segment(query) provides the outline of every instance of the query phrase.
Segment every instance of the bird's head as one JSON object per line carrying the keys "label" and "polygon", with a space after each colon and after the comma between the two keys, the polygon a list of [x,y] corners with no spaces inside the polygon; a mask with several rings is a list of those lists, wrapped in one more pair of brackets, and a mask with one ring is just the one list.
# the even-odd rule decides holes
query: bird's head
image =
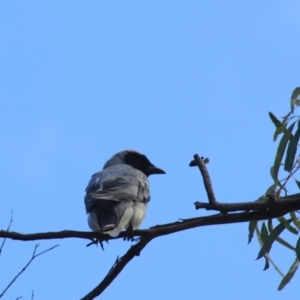
{"label": "bird's head", "polygon": [[153,165],[145,155],[137,151],[131,150],[125,150],[115,154],[111,159],[107,161],[103,168],[104,169],[113,165],[120,164],[125,164],[129,165],[134,168],[139,170],[145,174],[147,176],[149,176],[153,174],[165,174],[165,171]]}

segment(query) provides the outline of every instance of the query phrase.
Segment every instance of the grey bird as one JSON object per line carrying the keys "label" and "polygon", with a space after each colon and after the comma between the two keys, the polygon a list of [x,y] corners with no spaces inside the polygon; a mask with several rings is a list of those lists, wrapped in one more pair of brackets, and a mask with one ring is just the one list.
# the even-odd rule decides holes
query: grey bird
{"label": "grey bird", "polygon": [[166,174],[163,170],[153,165],[146,156],[139,152],[132,150],[125,150],[117,153],[105,163],[103,170],[94,174],[91,179],[86,189],[86,193],[84,199],[86,210],[88,214],[88,225],[94,231],[98,231],[108,234],[113,237],[117,237],[123,229],[132,230],[138,229],[145,217],[147,209],[147,205],[150,200],[150,196],[149,183],[147,177],[153,174]]}

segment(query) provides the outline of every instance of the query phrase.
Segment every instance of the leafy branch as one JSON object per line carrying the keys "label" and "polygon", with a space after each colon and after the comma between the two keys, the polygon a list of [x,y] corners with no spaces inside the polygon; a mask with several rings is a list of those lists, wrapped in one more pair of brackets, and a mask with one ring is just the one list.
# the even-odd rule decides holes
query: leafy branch
{"label": "leafy branch", "polygon": [[[300,182],[295,178],[295,174],[300,170],[300,158],[297,154],[299,145],[300,131],[300,117],[295,115],[295,111],[300,105],[300,87],[297,87],[292,93],[290,101],[290,110],[280,121],[273,113],[269,112],[269,116],[275,127],[275,132],[273,136],[274,143],[280,135],[281,137],[277,149],[274,163],[270,170],[271,176],[273,180],[273,184],[267,189],[266,194],[272,193],[278,197],[283,191],[286,197],[288,193],[287,185],[293,178],[298,188],[300,188]],[[276,270],[283,278],[278,286],[278,290],[282,290],[287,283],[292,279],[298,267],[300,259],[300,238],[298,238],[295,247],[279,236],[283,230],[287,229],[287,231],[295,235],[299,234],[300,227],[299,214],[297,210],[289,212],[289,220],[283,216],[277,217],[277,226],[273,229],[273,220],[270,218],[259,226],[257,221],[251,221],[248,227],[256,232],[257,238],[262,246],[257,259],[264,257],[266,262],[264,270],[269,269],[269,263],[273,264]],[[273,244],[275,241],[284,246],[288,249],[295,253],[296,257],[291,266],[288,272],[284,275],[271,259],[269,253]],[[285,172],[289,173],[283,178],[279,180],[279,174]]]}

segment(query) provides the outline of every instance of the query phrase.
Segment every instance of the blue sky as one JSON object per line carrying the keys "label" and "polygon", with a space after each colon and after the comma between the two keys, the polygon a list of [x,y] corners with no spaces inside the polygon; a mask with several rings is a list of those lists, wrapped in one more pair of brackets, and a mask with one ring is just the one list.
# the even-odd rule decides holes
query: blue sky
{"label": "blue sky", "polygon": [[[24,233],[70,230],[88,231],[83,200],[84,190],[92,173],[100,170],[107,159],[120,150],[131,148],[145,153],[152,162],[166,171],[167,175],[151,177],[152,199],[142,228],[175,221],[179,219],[207,215],[206,211],[195,211],[193,202],[207,200],[199,170],[187,167],[194,153],[210,158],[209,168],[218,201],[227,202],[251,201],[262,195],[272,182],[269,173],[277,146],[272,142],[273,128],[267,113],[271,111],[279,117],[288,112],[290,95],[299,82],[300,59],[299,21],[300,5],[298,1],[146,1],[1,1],[0,6],[0,120],[1,195],[0,228],[5,229],[14,210],[12,230]],[[299,273],[281,293],[276,291],[280,278],[273,268],[263,273],[264,261],[255,261],[259,248],[256,240],[247,246],[247,223],[230,225],[204,227],[156,239],[145,248],[139,257],[134,259],[103,294],[101,299],[200,299],[289,299],[298,293]],[[118,255],[123,255],[131,244],[120,240],[110,242],[103,253],[100,248],[86,246],[86,240],[40,241],[40,251],[59,243],[58,248],[36,259],[8,291],[5,299],[30,299],[32,289],[36,299],[79,299],[97,285],[107,273]],[[7,241],[0,259],[1,278],[0,292],[31,257],[35,242]],[[278,245],[271,250],[274,259],[285,273],[294,259],[294,254]]]}

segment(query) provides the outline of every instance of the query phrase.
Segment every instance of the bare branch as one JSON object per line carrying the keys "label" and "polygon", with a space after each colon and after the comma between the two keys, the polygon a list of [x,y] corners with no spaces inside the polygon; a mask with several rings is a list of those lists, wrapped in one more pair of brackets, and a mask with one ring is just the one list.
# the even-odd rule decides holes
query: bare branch
{"label": "bare branch", "polygon": [[56,245],[48,249],[37,254],[36,253],[37,247],[38,249],[39,244],[36,244],[31,258],[29,261],[22,269],[12,280],[0,295],[0,298],[2,298],[5,293],[16,280],[26,269],[31,263],[35,258],[59,246],[60,245]]}
{"label": "bare branch", "polygon": [[287,212],[291,212],[299,209],[300,199],[300,193],[289,195],[289,196],[277,198],[275,195],[269,195],[266,197],[262,197],[255,201],[250,202],[234,203],[219,203],[214,204],[199,202],[195,202],[195,208],[199,209],[203,208],[207,210],[215,210],[219,211],[223,213],[239,211],[244,211],[267,210],[282,210],[282,215],[286,214]]}
{"label": "bare branch", "polygon": [[151,237],[143,237],[138,243],[132,246],[131,247],[121,258],[118,258],[106,276],[101,282],[101,283],[85,296],[80,300],[91,300],[100,295],[112,282],[120,273],[124,268],[135,256],[139,256],[143,248],[151,241]]}
{"label": "bare branch", "polygon": [[85,232],[77,231],[65,230],[58,232],[48,232],[40,233],[26,234],[22,234],[15,232],[9,232],[2,230],[0,230],[0,237],[2,237],[9,238],[14,240],[29,241],[51,239],[75,238],[80,238],[90,240],[94,241],[92,240],[96,239],[103,240],[107,239],[107,235],[102,234],[97,232]]}
{"label": "bare branch", "polygon": [[34,290],[32,290],[31,299],[32,300],[34,299]]}
{"label": "bare branch", "polygon": [[209,161],[208,159],[202,160],[204,159],[200,158],[198,154],[195,154],[194,156],[194,160],[190,162],[189,166],[198,166],[199,169],[203,178],[203,180],[206,191],[208,198],[210,204],[213,205],[217,203],[214,193],[211,180],[205,164]]}
{"label": "bare branch", "polygon": [[[13,220],[13,209],[11,212],[11,218],[8,226],[7,231],[9,231]],[[1,257],[2,250],[4,246],[6,239],[5,237],[0,247],[0,255]]]}

